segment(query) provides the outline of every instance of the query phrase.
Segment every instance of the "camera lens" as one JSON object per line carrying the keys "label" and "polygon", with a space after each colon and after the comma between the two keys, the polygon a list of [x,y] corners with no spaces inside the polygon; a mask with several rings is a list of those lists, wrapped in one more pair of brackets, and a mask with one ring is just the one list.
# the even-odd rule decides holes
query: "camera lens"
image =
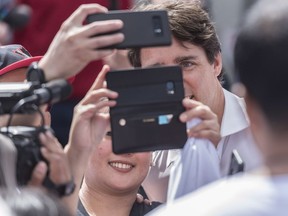
{"label": "camera lens", "polygon": [[155,36],[162,36],[163,34],[162,28],[162,24],[161,17],[159,16],[155,16],[151,19],[153,19],[153,23],[154,31]]}

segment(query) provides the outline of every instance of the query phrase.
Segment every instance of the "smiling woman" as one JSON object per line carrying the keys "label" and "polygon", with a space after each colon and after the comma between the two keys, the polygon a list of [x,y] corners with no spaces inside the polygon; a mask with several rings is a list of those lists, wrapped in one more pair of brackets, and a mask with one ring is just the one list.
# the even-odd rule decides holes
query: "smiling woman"
{"label": "smiling woman", "polygon": [[[79,201],[77,212],[77,216],[100,215],[112,215],[123,216],[144,215],[161,204],[158,202],[153,202],[149,205],[145,202],[141,202],[137,201],[137,194],[142,189],[141,185],[148,173],[150,168],[152,153],[150,152],[119,154],[115,154],[112,149],[112,145],[110,121],[108,109],[116,104],[115,99],[119,94],[104,87],[105,77],[110,68],[108,66],[104,66],[98,77],[86,95],[75,108],[68,146],[65,147],[70,158],[74,172],[74,178],[80,195],[76,199],[77,203]],[[109,98],[109,100],[103,100],[103,98]]]}
{"label": "smiling woman", "polygon": [[[109,215],[133,215],[133,210],[138,216],[140,211],[140,215],[144,214],[147,210],[156,206],[154,202],[153,207],[145,204],[140,204],[136,202],[136,195],[141,185],[148,173],[151,161],[151,152],[146,152],[142,153],[114,154],[112,150],[112,144],[110,136],[105,136],[100,143],[96,146],[91,154],[80,191],[79,195],[80,203],[78,210],[78,215],[91,215],[96,214],[103,215],[108,209]],[[113,208],[106,208],[113,205]]]}

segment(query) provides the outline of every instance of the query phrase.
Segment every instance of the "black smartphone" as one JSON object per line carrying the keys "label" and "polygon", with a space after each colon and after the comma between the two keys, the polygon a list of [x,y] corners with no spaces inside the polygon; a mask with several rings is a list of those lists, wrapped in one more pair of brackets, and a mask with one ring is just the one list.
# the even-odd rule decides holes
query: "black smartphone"
{"label": "black smartphone", "polygon": [[241,157],[237,150],[235,149],[232,151],[230,164],[229,168],[228,175],[233,175],[237,173],[245,171],[244,170],[244,162]]}
{"label": "black smartphone", "polygon": [[106,78],[108,88],[119,93],[116,106],[110,109],[111,132],[113,153],[124,153],[183,148],[187,139],[186,124],[179,121],[179,115],[185,110],[182,104],[184,96],[184,92],[182,74],[181,68],[177,66],[165,66],[167,67],[140,68],[125,70],[111,71],[107,73]]}
{"label": "black smartphone", "polygon": [[124,41],[118,44],[112,46],[101,48],[102,49],[109,48],[113,48],[122,49],[139,47],[164,46],[170,45],[172,41],[171,31],[169,26],[168,19],[167,11],[163,10],[145,11],[114,10],[107,13],[100,13],[88,15],[86,22],[89,23],[96,21],[99,21],[115,19],[119,19],[123,21],[124,25],[122,29],[118,31],[123,33],[125,37]]}

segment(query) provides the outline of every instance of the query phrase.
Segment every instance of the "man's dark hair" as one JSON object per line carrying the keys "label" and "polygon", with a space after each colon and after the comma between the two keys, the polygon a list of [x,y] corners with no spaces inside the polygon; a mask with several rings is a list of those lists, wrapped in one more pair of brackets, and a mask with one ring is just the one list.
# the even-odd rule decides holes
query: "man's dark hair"
{"label": "man's dark hair", "polygon": [[[188,42],[192,44],[203,48],[210,64],[214,63],[216,55],[221,52],[220,43],[214,26],[209,16],[208,12],[204,10],[202,6],[200,1],[193,0],[189,1],[174,0],[172,1],[168,0],[158,4],[147,4],[139,5],[133,10],[167,10],[168,14],[170,28],[173,36],[184,46],[183,42]],[[131,63],[134,67],[141,67],[140,54],[140,48],[130,49],[128,56]],[[222,78],[222,73],[218,77],[220,81]]]}
{"label": "man's dark hair", "polygon": [[288,23],[288,1],[284,0],[265,0],[257,3],[252,7],[236,40],[234,56],[236,76],[245,86],[250,97],[256,101],[265,114],[272,128],[280,132],[288,129]]}

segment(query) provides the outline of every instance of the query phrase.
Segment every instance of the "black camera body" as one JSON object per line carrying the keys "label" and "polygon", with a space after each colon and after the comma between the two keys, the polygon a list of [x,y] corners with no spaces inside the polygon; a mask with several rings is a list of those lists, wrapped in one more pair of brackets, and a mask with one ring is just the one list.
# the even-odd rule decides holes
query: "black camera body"
{"label": "black camera body", "polygon": [[[21,99],[29,96],[33,94],[33,90],[37,87],[31,82],[23,83],[16,82],[12,82],[10,83],[1,83],[0,88],[0,114],[6,114],[10,113],[12,109]],[[28,113],[31,111],[26,109],[23,111],[24,109],[19,111],[19,113]]]}
{"label": "black camera body", "polygon": [[[1,134],[9,138],[11,140],[7,140],[7,145],[14,144],[13,154],[15,161],[11,160],[9,165],[11,166],[10,174],[13,173],[13,176],[6,176],[5,180],[13,178],[13,180],[17,186],[23,186],[27,185],[32,175],[35,166],[41,161],[46,162],[48,167],[49,167],[48,161],[44,159],[41,153],[41,143],[39,139],[39,134],[50,130],[53,135],[55,133],[50,127],[45,125],[45,118],[39,106],[46,104],[51,105],[68,97],[72,91],[72,87],[66,79],[57,79],[46,83],[39,84],[39,82],[13,83],[0,83],[0,115],[8,114],[9,116],[6,127],[0,128],[0,134]],[[38,112],[41,118],[41,124],[37,127],[17,126],[13,126],[12,117],[13,119],[14,114],[28,114]],[[67,184],[63,184],[57,185],[52,182],[49,177],[49,169],[42,184],[42,185],[60,196],[72,194],[71,193],[74,189],[74,182],[72,181]],[[5,169],[9,167],[1,166]]]}
{"label": "black camera body", "polygon": [[70,95],[72,91],[72,87],[67,80],[63,79],[57,79],[40,85],[37,83],[32,82],[22,83],[17,82],[5,83],[0,83],[0,115],[5,114],[26,113],[30,113],[35,112],[35,107],[37,110],[39,106],[43,104],[53,104],[62,100],[66,98]]}
{"label": "black camera body", "polygon": [[0,132],[10,138],[14,144],[17,150],[16,176],[18,186],[28,185],[27,184],[31,177],[34,168],[39,161],[44,161],[47,163],[41,154],[40,150],[41,146],[39,139],[39,133],[44,132],[48,130],[54,133],[50,127],[37,127],[15,126],[8,127],[4,127],[0,129]]}

